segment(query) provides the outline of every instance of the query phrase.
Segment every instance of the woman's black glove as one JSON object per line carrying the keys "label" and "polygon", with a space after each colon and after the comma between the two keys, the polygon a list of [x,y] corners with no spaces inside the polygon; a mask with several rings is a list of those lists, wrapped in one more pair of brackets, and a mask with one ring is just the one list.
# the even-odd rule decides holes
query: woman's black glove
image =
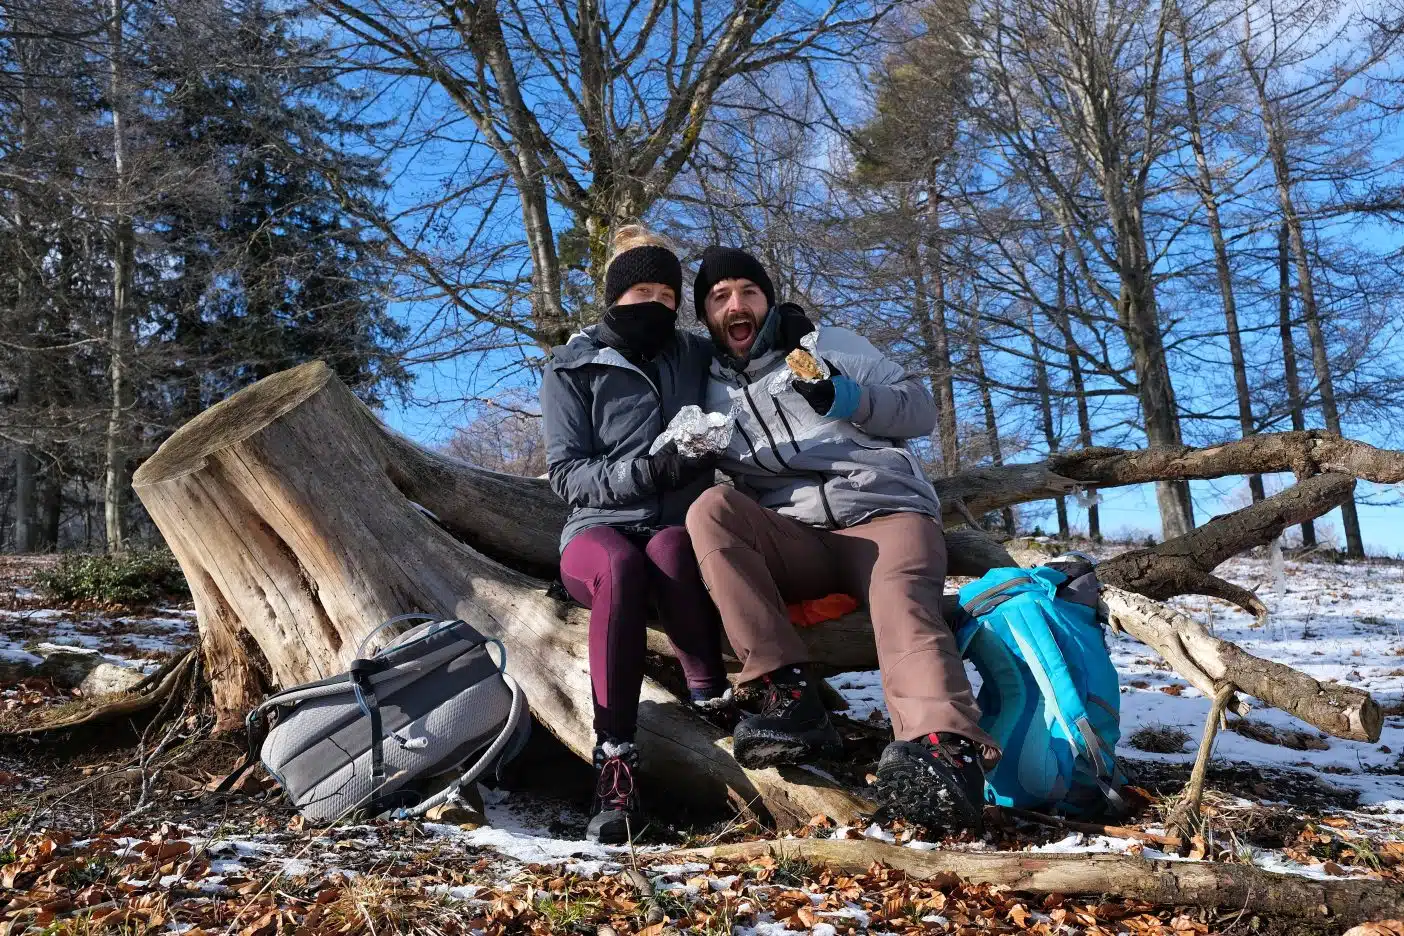
{"label": "woman's black glove", "polygon": [[687,487],[699,478],[714,472],[721,455],[687,456],[680,452],[676,443],[671,441],[657,452],[648,457],[648,470],[655,492],[675,491]]}

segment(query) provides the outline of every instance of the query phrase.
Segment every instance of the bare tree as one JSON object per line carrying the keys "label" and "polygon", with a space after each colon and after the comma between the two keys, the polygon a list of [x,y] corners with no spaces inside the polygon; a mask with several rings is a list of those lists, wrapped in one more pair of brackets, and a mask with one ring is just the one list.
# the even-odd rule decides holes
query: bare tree
{"label": "bare tree", "polygon": [[[545,348],[565,340],[577,320],[592,309],[611,231],[619,222],[648,214],[692,157],[723,86],[738,76],[758,74],[778,65],[846,57],[891,3],[844,0],[815,7],[772,0],[702,4],[663,0],[614,6],[595,0],[570,5],[511,0],[466,5],[448,0],[374,1],[311,0],[338,33],[347,66],[397,85],[393,97],[412,101],[394,144],[427,148],[453,139],[458,151],[442,194],[421,203],[388,232],[404,256],[438,286],[447,305],[470,321]],[[471,282],[455,281],[465,268],[442,268],[430,249],[434,227],[455,220],[466,205],[478,231],[469,243],[485,253]],[[586,281],[571,303],[572,268]],[[516,208],[517,222],[499,234],[508,207]],[[568,230],[558,230],[561,216],[571,219]],[[523,315],[511,306],[525,301],[529,308]],[[526,269],[531,289],[520,280]]]}
{"label": "bare tree", "polygon": [[[1182,4],[1175,9],[1175,20],[1178,28],[1184,87],[1185,126],[1195,165],[1194,183],[1203,206],[1213,251],[1215,272],[1221,300],[1230,355],[1240,431],[1246,437],[1256,431],[1236,299],[1234,291],[1232,266],[1220,210],[1220,201],[1214,173],[1210,166],[1201,116],[1194,60],[1207,58],[1204,54],[1195,55],[1196,37]],[[1251,496],[1254,503],[1265,499],[1262,475],[1250,475],[1249,480]],[[1233,106],[1229,96],[1221,94],[1223,99],[1219,106]],[[1223,89],[1221,84],[1210,84],[1210,93]],[[1210,37],[1217,36],[1216,30],[1208,30]],[[1211,13],[1218,12],[1214,6],[1209,6]]]}
{"label": "bare tree", "polygon": [[[1151,445],[1180,444],[1180,424],[1157,298],[1157,254],[1147,222],[1154,170],[1167,148],[1173,131],[1165,110],[1167,45],[1170,37],[1170,10],[1149,0],[1127,3],[1098,0],[1049,0],[1045,2],[991,0],[973,5],[968,31],[979,72],[981,119],[1019,180],[1045,195],[1067,235],[1073,261],[1088,289],[1113,309],[1132,359],[1145,436]],[[1187,483],[1158,482],[1157,497],[1165,537],[1182,535],[1194,526]]]}
{"label": "bare tree", "polygon": [[[1389,56],[1395,46],[1393,33],[1376,31],[1363,42],[1342,42],[1342,37],[1366,25],[1351,16],[1332,21],[1334,11],[1309,0],[1283,12],[1274,7],[1243,12],[1243,40],[1239,45],[1240,60],[1255,92],[1263,135],[1272,168],[1272,181],[1296,271],[1297,290],[1308,337],[1324,423],[1329,431],[1340,433],[1342,423],[1326,329],[1326,311],[1318,302],[1317,278],[1305,219],[1298,203],[1302,174],[1294,166],[1293,143],[1325,154],[1328,177],[1337,184],[1358,176],[1354,159],[1371,141],[1369,107],[1363,116],[1355,114],[1361,104],[1352,85]],[[1341,505],[1347,554],[1363,557],[1365,551],[1354,497]]]}

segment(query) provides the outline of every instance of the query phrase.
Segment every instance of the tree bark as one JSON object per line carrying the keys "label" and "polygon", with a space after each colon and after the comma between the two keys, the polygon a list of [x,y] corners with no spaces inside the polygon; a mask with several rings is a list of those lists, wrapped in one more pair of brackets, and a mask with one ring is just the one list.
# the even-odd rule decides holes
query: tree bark
{"label": "tree bark", "polygon": [[1188,905],[1241,910],[1247,913],[1320,921],[1324,911],[1342,925],[1404,916],[1404,885],[1376,880],[1317,880],[1265,871],[1249,865],[1210,862],[1168,861],[1118,855],[987,854],[953,851],[922,851],[870,840],[820,839],[806,838],[767,842],[752,842],[670,852],[666,860],[747,862],[768,856],[801,858],[844,874],[863,874],[877,862],[919,880],[961,879],[973,884],[991,884],[1028,894],[1097,895],[1110,894],[1167,907]]}
{"label": "tree bark", "polygon": [[[451,535],[450,530],[493,530],[493,545],[542,553],[531,524],[564,513],[540,485],[476,469],[420,449],[386,429],[322,363],[314,363],[272,376],[207,411],[173,435],[136,474],[134,487],[187,574],[198,614],[204,652],[222,728],[233,729],[268,689],[331,676],[347,667],[363,634],[380,621],[409,610],[460,618],[509,647],[511,669],[525,690],[537,720],[587,760],[594,745],[588,661],[588,616],[546,597],[544,582],[498,563]],[[721,732],[692,715],[675,697],[649,679],[643,688],[638,741],[646,770],[667,789],[719,808],[731,798],[764,806],[781,826],[804,822],[817,813],[848,822],[872,806],[818,772],[801,769],[746,771],[734,763]]]}
{"label": "tree bark", "polygon": [[[1291,313],[1290,259],[1288,231],[1284,222],[1278,229],[1279,315],[1279,331],[1281,339],[1285,381],[1292,429],[1299,432],[1305,430],[1305,418],[1297,365]],[[1313,520],[1306,520],[1301,527],[1304,548],[1313,548],[1317,545]]]}
{"label": "tree bark", "polygon": [[127,384],[127,346],[130,335],[128,300],[131,272],[133,231],[124,200],[128,196],[122,71],[123,43],[123,0],[111,0],[109,34],[110,78],[116,210],[112,219],[112,309],[109,342],[109,377],[111,400],[106,431],[104,493],[107,549],[112,553],[123,548],[123,503],[127,489],[125,431]]}
{"label": "tree bark", "polygon": [[[1195,73],[1191,57],[1189,28],[1183,10],[1177,7],[1183,75],[1185,83],[1185,100],[1188,129],[1196,166],[1196,175],[1201,201],[1204,206],[1215,259],[1215,266],[1223,308],[1231,361],[1241,434],[1247,436],[1255,433],[1245,360],[1232,281],[1232,272],[1213,179],[1206,154],[1197,99]],[[1251,499],[1255,503],[1265,498],[1262,475],[1249,475]]]}
{"label": "tree bark", "polygon": [[[1275,105],[1268,93],[1265,76],[1256,69],[1248,46],[1249,33],[1240,49],[1242,59],[1257,91],[1260,115],[1273,167],[1277,194],[1296,267],[1298,291],[1312,353],[1312,360],[1321,400],[1322,415],[1327,431],[1340,435],[1341,426],[1327,346],[1315,294],[1313,276],[1301,218],[1295,206],[1292,176],[1288,157],[1285,131]],[[1364,557],[1364,547],[1354,498],[1341,506],[1347,554],[1352,557]],[[1244,16],[1245,30],[1251,30],[1249,18]]]}
{"label": "tree bark", "polygon": [[[37,464],[29,446],[22,443],[16,445],[14,450],[15,506],[14,549],[17,553],[32,553],[38,548],[39,534],[36,497]],[[25,413],[28,393],[29,373],[22,373],[17,407]]]}

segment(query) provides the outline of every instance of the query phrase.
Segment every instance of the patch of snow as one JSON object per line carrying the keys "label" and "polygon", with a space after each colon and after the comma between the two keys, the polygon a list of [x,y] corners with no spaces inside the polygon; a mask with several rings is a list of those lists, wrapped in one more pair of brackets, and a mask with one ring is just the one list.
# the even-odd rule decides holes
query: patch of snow
{"label": "patch of snow", "polygon": [[892,844],[896,844],[896,838],[892,833],[885,830],[877,823],[873,823],[862,832],[866,838],[878,840],[887,843]]}

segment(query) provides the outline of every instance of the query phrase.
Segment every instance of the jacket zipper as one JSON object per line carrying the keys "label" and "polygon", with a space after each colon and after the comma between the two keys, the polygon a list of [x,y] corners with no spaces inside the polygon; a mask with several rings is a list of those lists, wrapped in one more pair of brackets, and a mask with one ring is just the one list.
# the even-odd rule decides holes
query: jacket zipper
{"label": "jacket zipper", "polygon": [[[761,416],[757,407],[748,390],[752,381],[743,371],[740,375],[743,381],[743,393],[771,445],[776,458],[786,470],[795,471],[780,454],[780,447],[766,422]],[[833,512],[827,496],[825,478],[821,472],[808,472],[796,471],[797,474],[811,474],[817,481],[820,501],[830,528],[837,529],[841,527]],[[797,455],[800,452],[794,433],[777,398],[772,397],[778,415],[789,437],[790,443]]]}
{"label": "jacket zipper", "polygon": [[780,453],[780,447],[770,428],[761,415],[749,391],[751,381],[744,372],[740,374],[743,381],[743,394],[772,448],[772,452],[779,463],[787,472],[793,470]]}
{"label": "jacket zipper", "polygon": [[[625,362],[629,365],[625,370],[630,370],[638,374],[648,386],[655,399],[659,429],[655,436],[662,433],[666,428],[663,416],[663,401],[660,389],[643,369],[624,358]],[[658,523],[662,523],[664,500],[664,493],[656,490],[655,495],[656,503],[655,518]]]}

